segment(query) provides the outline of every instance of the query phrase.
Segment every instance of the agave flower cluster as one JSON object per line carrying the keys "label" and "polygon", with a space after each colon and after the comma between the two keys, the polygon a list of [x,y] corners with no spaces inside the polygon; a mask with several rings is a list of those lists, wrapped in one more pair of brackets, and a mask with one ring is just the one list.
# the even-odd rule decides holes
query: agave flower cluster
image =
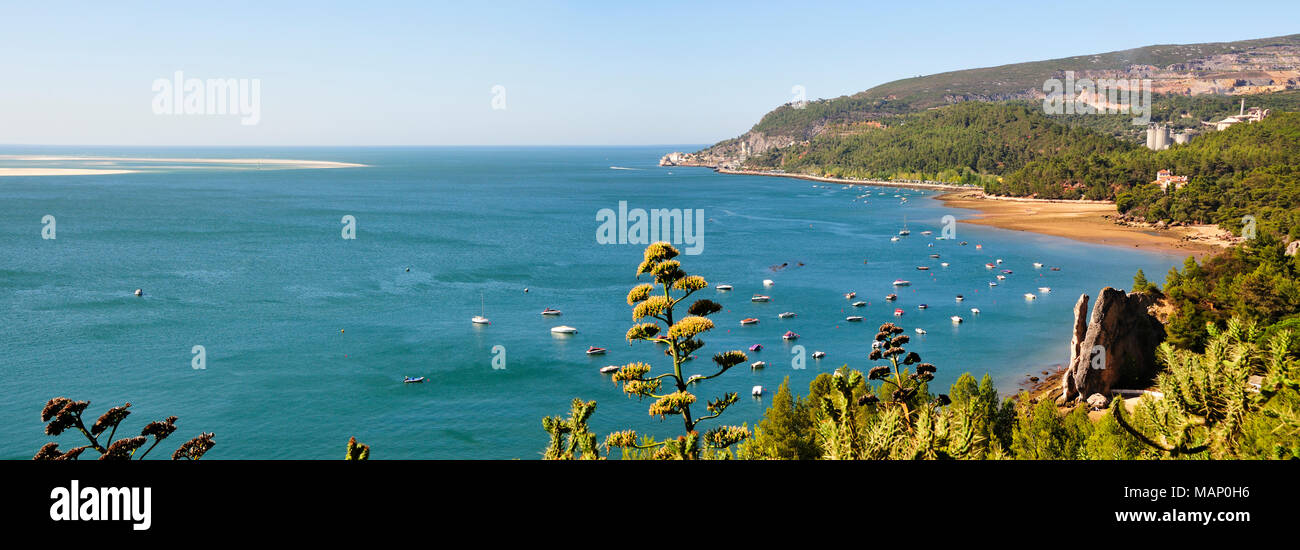
{"label": "agave flower cluster", "polygon": [[[908,402],[917,395],[921,383],[933,381],[936,368],[933,364],[921,362],[920,354],[906,351],[904,345],[910,342],[910,338],[903,333],[904,329],[892,323],[885,323],[880,326],[874,340],[880,344],[875,345],[869,355],[871,361],[887,360],[891,364],[877,366],[870,369],[867,376],[868,380],[877,380],[893,388],[887,403],[902,406],[906,412]],[[869,394],[859,399],[860,404],[871,404],[880,400],[877,396]],[[947,397],[940,394],[937,404],[944,405]],[[915,371],[909,374],[906,367],[913,365]]]}
{"label": "agave flower cluster", "polygon": [[638,284],[627,294],[627,304],[633,307],[633,320],[638,323],[627,330],[627,341],[646,341],[665,346],[664,353],[673,361],[672,371],[651,376],[651,365],[643,362],[633,362],[623,366],[613,374],[613,380],[622,384],[623,391],[630,397],[655,399],[649,408],[649,415],[659,417],[682,416],[685,435],[673,440],[640,446],[634,431],[612,433],[605,440],[606,447],[637,448],[660,446],[655,455],[664,458],[692,458],[697,456],[701,444],[714,448],[726,448],[748,437],[749,431],[744,427],[725,426],[709,431],[702,438],[696,430],[700,422],[720,416],[727,408],[738,401],[738,393],[732,392],[706,402],[707,415],[696,417],[692,408],[697,399],[692,388],[748,360],[743,352],[736,350],[715,354],[712,359],[717,368],[712,374],[685,376],[682,366],[705,344],[699,337],[714,328],[714,323],[707,317],[722,310],[722,305],[707,299],[694,300],[686,309],[687,315],[679,317],[680,306],[695,293],[709,286],[704,278],[687,274],[676,259],[679,253],[670,243],[658,242],[648,246],[636,274],[638,278],[649,275],[653,282]]}
{"label": "agave flower cluster", "polygon": [[[41,420],[46,423],[45,434],[55,437],[70,429],[75,429],[87,438],[88,444],[60,452],[58,443],[51,442],[44,445],[34,456],[34,460],[77,460],[88,449],[100,453],[99,460],[129,460],[133,458],[143,459],[151,450],[175,431],[176,416],[147,424],[138,436],[114,439],[117,429],[129,414],[130,403],[111,408],[100,416],[88,429],[81,416],[89,405],[89,401],[76,401],[63,397],[57,397],[48,401],[42,411]],[[204,433],[182,445],[173,455],[173,459],[187,458],[197,460],[215,445],[212,433]],[[107,432],[105,440],[110,442],[107,446],[101,445],[99,438]],[[138,456],[134,456],[142,448],[146,449]],[[149,444],[151,436],[154,442]]]}

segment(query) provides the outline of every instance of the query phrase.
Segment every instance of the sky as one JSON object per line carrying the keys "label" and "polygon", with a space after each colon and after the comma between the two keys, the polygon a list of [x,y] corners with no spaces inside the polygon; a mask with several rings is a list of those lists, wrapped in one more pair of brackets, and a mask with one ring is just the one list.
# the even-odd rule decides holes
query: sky
{"label": "sky", "polygon": [[[22,2],[0,0],[0,144],[247,146],[294,145],[624,145],[705,144],[740,135],[772,108],[795,99],[792,88],[802,85],[808,99],[837,97],[900,78],[954,70],[1104,52],[1155,44],[1229,41],[1300,33],[1300,2],[941,2],[536,2],[471,1],[453,2]],[[249,117],[208,112],[206,102],[189,114],[167,114],[154,81],[172,81],[177,70],[187,79],[234,79],[259,84],[256,124],[243,124]]]}

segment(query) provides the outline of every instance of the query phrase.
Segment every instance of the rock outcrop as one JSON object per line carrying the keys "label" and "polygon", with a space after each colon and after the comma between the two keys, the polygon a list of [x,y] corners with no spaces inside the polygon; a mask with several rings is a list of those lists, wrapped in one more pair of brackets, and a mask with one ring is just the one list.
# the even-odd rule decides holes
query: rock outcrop
{"label": "rock outcrop", "polygon": [[1085,293],[1075,306],[1075,321],[1071,349],[1071,359],[1062,378],[1062,393],[1057,402],[1063,404],[1073,402],[1097,393],[1108,395],[1113,388],[1134,387],[1149,383],[1158,370],[1154,350],[1166,337],[1162,323],[1149,312],[1155,300],[1147,294],[1129,293],[1108,287],[1101,291],[1093,307],[1091,317],[1086,324],[1083,319],[1089,298]]}

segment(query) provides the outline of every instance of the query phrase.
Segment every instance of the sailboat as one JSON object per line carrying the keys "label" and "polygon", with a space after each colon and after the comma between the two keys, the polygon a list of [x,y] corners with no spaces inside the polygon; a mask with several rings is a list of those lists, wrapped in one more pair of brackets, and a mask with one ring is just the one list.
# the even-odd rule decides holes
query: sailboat
{"label": "sailboat", "polygon": [[911,235],[910,234],[910,230],[907,229],[906,219],[905,215],[903,219],[904,223],[904,228],[898,232],[898,235],[903,236]]}
{"label": "sailboat", "polygon": [[483,296],[481,292],[481,313],[479,316],[475,316],[471,319],[472,323],[477,324],[484,324],[482,325],[490,324],[490,320],[484,316],[485,312],[485,304],[483,300]]}

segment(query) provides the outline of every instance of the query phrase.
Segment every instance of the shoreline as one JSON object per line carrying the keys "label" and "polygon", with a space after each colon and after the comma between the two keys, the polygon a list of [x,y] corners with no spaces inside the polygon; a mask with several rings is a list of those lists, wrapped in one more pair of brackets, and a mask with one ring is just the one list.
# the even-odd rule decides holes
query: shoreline
{"label": "shoreline", "polygon": [[982,189],[969,186],[939,183],[862,180],[749,170],[738,170],[695,165],[676,165],[712,168],[721,174],[781,177],[831,183],[925,189],[947,191],[935,197],[944,206],[975,211],[976,215],[960,221],[990,227],[1066,238],[1087,243],[1191,255],[1199,260],[1232,246],[1235,240],[1215,225],[1199,225],[1168,228],[1118,224],[1112,218],[1117,214],[1113,201],[1044,199],[985,195]]}

